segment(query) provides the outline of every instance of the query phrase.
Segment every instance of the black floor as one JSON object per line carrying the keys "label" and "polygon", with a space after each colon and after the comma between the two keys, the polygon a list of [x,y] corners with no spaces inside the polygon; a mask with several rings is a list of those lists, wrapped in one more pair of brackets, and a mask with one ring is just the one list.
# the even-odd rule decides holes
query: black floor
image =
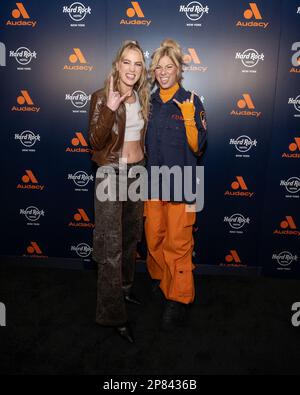
{"label": "black floor", "polygon": [[300,281],[242,277],[212,276],[196,277],[197,299],[190,311],[189,325],[170,334],[159,331],[159,323],[162,306],[151,299],[150,284],[147,274],[137,273],[135,291],[144,301],[143,308],[132,306],[129,309],[137,344],[131,345],[115,335],[110,328],[101,328],[94,323],[96,288],[96,272],[91,270],[80,271],[57,269],[4,267],[0,265],[0,302],[5,303],[7,310],[7,327],[0,327],[0,372],[11,374],[194,374],[300,374],[300,327],[296,328],[291,325],[291,305],[300,300]]}

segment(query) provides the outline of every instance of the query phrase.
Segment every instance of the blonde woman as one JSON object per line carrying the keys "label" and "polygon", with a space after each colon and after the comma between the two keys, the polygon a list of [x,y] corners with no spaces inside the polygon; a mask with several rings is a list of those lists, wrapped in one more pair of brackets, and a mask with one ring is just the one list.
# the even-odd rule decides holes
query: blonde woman
{"label": "blonde woman", "polygon": [[128,319],[126,308],[126,303],[140,304],[139,300],[132,294],[132,287],[134,279],[135,266],[136,246],[141,237],[142,229],[143,202],[117,199],[109,199],[105,201],[99,197],[100,184],[106,181],[109,176],[106,172],[110,168],[115,174],[117,187],[120,178],[125,179],[129,188],[134,178],[128,177],[128,172],[136,166],[144,166],[144,136],[148,113],[149,98],[146,67],[143,52],[137,41],[125,41],[119,50],[113,62],[111,71],[106,81],[104,88],[93,93],[91,100],[89,126],[89,140],[93,150],[92,160],[98,165],[95,186],[95,227],[93,237],[93,258],[98,264],[97,301],[96,322],[101,325],[114,327],[118,334],[132,344],[134,339]]}
{"label": "blonde woman", "polygon": [[[155,284],[154,289],[162,291],[165,298],[165,307],[162,319],[162,329],[169,330],[186,323],[186,306],[193,302],[195,294],[194,283],[192,271],[194,267],[192,260],[193,244],[193,226],[196,216],[193,206],[194,201],[186,198],[184,189],[178,191],[178,185],[196,185],[196,172],[197,156],[201,155],[206,141],[206,126],[204,108],[198,96],[185,90],[182,85],[183,61],[183,54],[179,44],[173,40],[168,39],[162,42],[160,47],[153,54],[150,68],[151,82],[159,88],[151,95],[151,106],[146,138],[147,168],[149,177],[152,167],[163,166],[170,170],[175,165],[180,171],[180,175],[168,181],[169,174],[163,174],[161,179],[157,181],[158,191],[151,190],[149,199],[145,204],[145,230],[148,249],[147,268]],[[191,175],[184,179],[184,170],[186,166],[193,170]],[[168,185],[169,196],[164,194],[161,190]],[[153,175],[148,188],[153,188]]]}

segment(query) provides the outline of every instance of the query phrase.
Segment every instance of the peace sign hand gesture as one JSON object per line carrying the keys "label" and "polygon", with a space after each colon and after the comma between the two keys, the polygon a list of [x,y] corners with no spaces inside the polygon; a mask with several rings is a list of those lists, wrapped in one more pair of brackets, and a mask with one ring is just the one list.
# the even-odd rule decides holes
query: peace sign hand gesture
{"label": "peace sign hand gesture", "polygon": [[178,106],[180,109],[182,113],[185,122],[186,121],[193,121],[194,119],[195,112],[194,99],[194,91],[192,91],[189,101],[188,99],[184,101],[181,104],[178,100],[174,99],[173,100]]}
{"label": "peace sign hand gesture", "polygon": [[112,111],[116,111],[119,107],[120,105],[126,98],[131,96],[132,92],[133,91],[130,91],[126,92],[122,97],[119,92],[113,90],[114,84],[113,76],[111,76],[110,79],[110,83],[107,101],[107,107],[109,107]]}

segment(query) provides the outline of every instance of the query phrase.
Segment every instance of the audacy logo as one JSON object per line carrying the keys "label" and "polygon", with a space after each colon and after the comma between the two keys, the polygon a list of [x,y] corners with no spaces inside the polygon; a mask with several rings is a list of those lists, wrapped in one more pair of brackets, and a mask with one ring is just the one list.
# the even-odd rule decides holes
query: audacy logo
{"label": "audacy logo", "polygon": [[251,198],[254,196],[254,192],[249,192],[248,187],[243,177],[241,176],[236,176],[236,180],[231,183],[231,190],[227,190],[224,195],[232,197],[232,196],[239,197],[247,197]]}
{"label": "audacy logo", "polygon": [[81,208],[78,208],[78,210],[73,216],[74,221],[72,221],[69,223],[69,227],[78,228],[94,228],[94,224],[92,223],[91,223],[90,219],[87,214],[85,210]]}
{"label": "audacy logo", "polygon": [[[32,51],[26,47],[19,47],[18,49],[14,51],[12,49],[9,53],[9,57],[15,59],[17,63],[21,66],[27,66],[31,63],[32,59],[37,59],[37,53],[36,51]],[[31,67],[17,67],[17,70],[31,70]]]}
{"label": "audacy logo", "polygon": [[263,53],[259,54],[255,49],[247,49],[243,52],[237,52],[235,56],[235,60],[240,60],[242,64],[247,69],[243,69],[242,72],[249,73],[249,72],[253,73],[257,73],[255,69],[253,69],[260,61],[264,61],[264,57],[265,57]]}
{"label": "audacy logo", "polygon": [[126,16],[130,19],[121,19],[120,24],[121,25],[141,25],[149,27],[152,21],[153,20],[149,20],[145,19],[145,15],[141,7],[139,2],[135,1],[131,1],[131,7],[127,8],[126,12]]}
{"label": "audacy logo", "polygon": [[236,157],[249,157],[251,156],[245,153],[249,152],[253,147],[257,147],[257,141],[256,139],[252,140],[249,136],[245,135],[241,135],[235,139],[231,138],[229,142],[229,145],[234,145],[235,149],[241,154],[236,154]]}
{"label": "audacy logo", "polygon": [[26,26],[30,27],[35,28],[37,24],[37,21],[33,20],[31,20],[31,18],[28,12],[23,3],[19,2],[17,3],[16,4],[16,8],[12,10],[11,15],[13,19],[12,20],[8,20],[6,23],[7,26]]}
{"label": "audacy logo", "polygon": [[[261,28],[265,29],[269,26],[269,22],[263,22],[262,20],[263,18],[259,8],[258,7],[256,3],[252,2],[253,3],[249,3],[249,8],[245,10],[244,11],[243,15],[245,20],[243,21],[238,21],[236,24],[237,27],[256,28]],[[245,22],[248,21],[250,22]]]}
{"label": "audacy logo", "polygon": [[293,255],[291,252],[287,251],[284,251],[278,254],[273,254],[272,256],[272,260],[277,262],[280,266],[279,270],[284,270],[282,269],[289,270],[290,270],[290,267],[293,262],[297,262],[298,261],[298,257],[297,255]]}
{"label": "audacy logo", "polygon": [[28,90],[21,90],[21,96],[20,94],[17,98],[18,107],[14,105],[11,109],[11,111],[28,112],[32,112],[37,113],[40,111],[40,107],[35,106],[33,101],[30,95]]}
{"label": "audacy logo", "polygon": [[241,110],[232,110],[229,115],[238,116],[249,116],[256,117],[256,118],[260,117],[262,113],[257,111],[252,111],[255,110],[255,106],[251,96],[249,93],[244,93],[242,94],[243,98],[238,100],[237,103],[237,107]]}
{"label": "audacy logo", "polygon": [[88,111],[85,109],[83,109],[91,99],[91,95],[87,95],[84,91],[76,90],[78,91],[75,91],[71,94],[67,93],[65,96],[65,101],[70,101],[72,104],[74,108],[72,111],[74,113],[85,113]]}
{"label": "audacy logo", "polygon": [[94,66],[90,65],[88,65],[87,61],[81,49],[79,48],[73,48],[74,52],[70,54],[68,59],[69,59],[70,64],[68,65],[64,65],[63,70],[74,71],[86,71],[91,72],[94,68]]}
{"label": "audacy logo", "polygon": [[240,230],[243,229],[246,224],[250,224],[250,219],[249,217],[245,217],[241,214],[237,213],[235,215],[234,213],[231,217],[225,216],[224,219],[224,223],[230,224],[229,225],[232,230],[230,230],[230,233],[242,233],[244,232]]}
{"label": "audacy logo", "polygon": [[70,26],[73,27],[85,27],[85,23],[81,23],[85,18],[87,15],[91,15],[91,7],[89,6],[86,7],[85,5],[79,2],[75,2],[68,6],[63,6],[63,12],[64,14],[68,14],[71,20],[76,23],[71,23]]}
{"label": "audacy logo", "polygon": [[242,261],[237,251],[238,250],[230,250],[230,252],[229,254],[225,256],[225,262],[227,263],[220,263],[220,266],[237,267],[246,267],[247,265],[242,263]]}
{"label": "audacy logo", "polygon": [[26,130],[19,134],[17,133],[15,133],[14,138],[15,140],[20,142],[23,147],[22,152],[26,152],[30,151],[31,152],[35,152],[35,149],[29,149],[33,147],[34,147],[36,143],[41,141],[40,135],[38,134],[36,134],[29,130]]}
{"label": "audacy logo", "polygon": [[186,71],[191,71],[206,72],[208,68],[208,67],[203,65],[195,49],[196,48],[188,48],[188,52],[184,55],[184,61],[185,65],[183,66],[183,70]]}
{"label": "audacy logo", "polygon": [[45,186],[40,184],[39,183],[38,179],[37,179],[32,170],[26,170],[24,175],[23,175],[21,179],[22,181],[22,185],[20,182],[17,186],[17,189],[28,189],[40,191],[43,191]]}
{"label": "audacy logo", "polygon": [[39,245],[36,241],[31,241],[29,245],[27,246],[26,250],[27,254],[24,254],[24,256],[28,256],[34,258],[48,258],[48,256],[43,255],[43,252]]}
{"label": "audacy logo", "polygon": [[92,149],[88,148],[88,144],[85,138],[81,132],[76,132],[74,137],[73,137],[71,141],[72,147],[70,147],[66,148],[66,152],[77,153],[90,153]]}
{"label": "audacy logo", "polygon": [[284,220],[281,221],[280,225],[280,229],[277,229],[272,233],[277,235],[292,236],[300,236],[300,232],[297,227],[296,223],[293,217],[291,216],[286,216]]}
{"label": "audacy logo", "polygon": [[202,24],[198,22],[204,15],[209,13],[209,8],[207,5],[203,6],[200,2],[194,1],[193,1],[186,5],[180,5],[179,10],[180,13],[184,13],[188,19],[192,22],[196,22],[198,23],[187,23],[186,26],[202,26]]}

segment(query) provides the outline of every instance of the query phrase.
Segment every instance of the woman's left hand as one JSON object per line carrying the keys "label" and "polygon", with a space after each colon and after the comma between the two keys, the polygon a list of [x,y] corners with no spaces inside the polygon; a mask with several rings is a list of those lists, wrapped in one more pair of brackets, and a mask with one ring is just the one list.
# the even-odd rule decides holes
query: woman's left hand
{"label": "woman's left hand", "polygon": [[194,92],[193,90],[190,97],[191,98],[186,100],[181,103],[178,100],[174,99],[173,100],[178,106],[180,109],[182,113],[183,117],[185,121],[189,121],[194,120],[195,113],[194,98]]}

